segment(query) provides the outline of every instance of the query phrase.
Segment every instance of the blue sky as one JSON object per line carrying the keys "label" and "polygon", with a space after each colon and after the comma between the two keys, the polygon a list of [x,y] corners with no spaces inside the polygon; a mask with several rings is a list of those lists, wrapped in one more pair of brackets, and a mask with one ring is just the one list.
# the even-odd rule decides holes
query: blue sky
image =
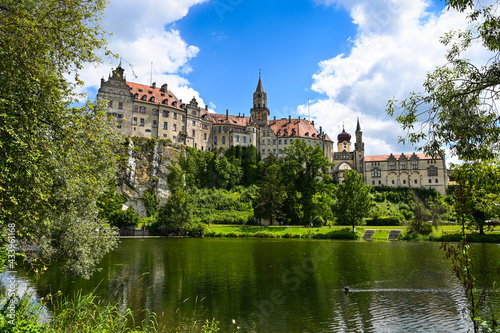
{"label": "blue sky", "polygon": [[[451,29],[466,28],[465,15],[444,9],[444,3],[430,0],[144,0],[111,0],[103,20],[103,27],[114,35],[108,38],[110,49],[121,56],[128,80],[149,85],[151,79],[159,85],[166,82],[177,97],[189,101],[194,95],[202,105],[206,104],[216,113],[249,114],[260,71],[268,98],[271,115],[278,118],[308,116],[308,99],[311,118],[335,140],[344,123],[348,132],[354,132],[357,116],[361,120],[367,155],[414,152],[414,147],[398,145],[398,135],[404,135],[395,121],[385,113],[386,102],[392,98],[403,99],[412,91],[420,90],[426,73],[444,62],[445,49],[439,42],[439,37]],[[93,97],[102,77],[106,77],[120,60],[105,59],[100,67],[88,66],[82,75],[87,85],[84,89]],[[485,57],[479,48],[472,50],[471,56],[480,60]]]}

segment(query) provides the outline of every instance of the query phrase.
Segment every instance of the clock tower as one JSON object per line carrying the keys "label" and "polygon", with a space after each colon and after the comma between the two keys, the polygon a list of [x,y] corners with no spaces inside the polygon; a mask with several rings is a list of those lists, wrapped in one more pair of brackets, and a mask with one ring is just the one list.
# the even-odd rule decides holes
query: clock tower
{"label": "clock tower", "polygon": [[259,72],[259,79],[258,83],[257,88],[253,95],[253,107],[250,111],[252,120],[254,122],[258,125],[263,125],[268,123],[270,112],[267,106],[267,93],[264,91],[261,78],[261,74]]}

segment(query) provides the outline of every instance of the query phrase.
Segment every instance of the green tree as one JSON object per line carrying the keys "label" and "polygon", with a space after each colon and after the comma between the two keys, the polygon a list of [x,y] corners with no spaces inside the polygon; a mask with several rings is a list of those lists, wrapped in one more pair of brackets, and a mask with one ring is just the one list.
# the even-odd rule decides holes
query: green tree
{"label": "green tree", "polygon": [[95,51],[104,49],[106,42],[99,22],[106,3],[100,0],[51,1],[47,0],[28,0],[24,1],[4,0],[0,6],[0,95],[0,222],[3,227],[14,224],[17,239],[22,242],[38,242],[42,251],[31,255],[65,261],[65,267],[76,273],[88,277],[102,256],[116,245],[114,234],[97,217],[96,200],[106,191],[106,186],[114,176],[112,149],[113,140],[112,125],[107,122],[103,104],[88,104],[82,108],[71,108],[71,103],[75,101],[74,86],[82,83],[78,78],[78,71],[84,63],[99,61]]}
{"label": "green tree", "polygon": [[286,189],[283,180],[283,176],[281,170],[281,166],[277,157],[275,154],[272,154],[264,160],[264,169],[262,179],[262,183],[258,191],[256,211],[256,215],[264,217],[269,219],[271,224],[279,217],[282,216],[283,204],[285,199]]}
{"label": "green tree", "polygon": [[307,224],[312,223],[314,206],[313,198],[317,193],[321,191],[325,181],[331,178],[327,173],[328,169],[331,165],[319,145],[312,146],[301,140],[294,140],[293,144],[289,147],[285,149],[285,156],[282,163],[282,172],[286,187],[285,211],[288,221],[292,223]]}
{"label": "green tree", "polygon": [[[498,196],[488,184],[480,184],[481,180],[494,178],[491,168],[485,166],[498,164],[499,152],[498,139],[500,135],[500,127],[497,97],[500,90],[500,40],[498,32],[500,25],[500,18],[497,11],[498,1],[494,1],[490,6],[471,0],[448,0],[446,6],[468,14],[468,19],[476,25],[467,31],[453,31],[446,34],[440,41],[449,48],[446,54],[446,64],[438,67],[428,75],[423,85],[424,91],[420,93],[412,93],[410,97],[399,103],[395,100],[389,101],[387,112],[393,116],[396,111],[400,113],[396,119],[408,133],[401,141],[421,145],[424,152],[433,155],[444,153],[444,147],[448,147],[453,155],[464,161],[464,165],[456,167],[458,188],[456,195],[455,206],[457,217],[462,226],[462,240],[457,247],[444,245],[453,261],[455,273],[462,283],[469,305],[469,314],[474,324],[474,331],[478,333],[480,324],[480,306],[474,294],[475,289],[470,248],[467,244],[465,231],[467,223],[471,220],[471,208],[477,195],[482,194],[481,204],[484,208],[493,206]],[[483,64],[475,64],[463,55],[475,43],[483,47],[492,56]],[[496,323],[493,319],[490,323],[482,322],[486,327],[495,328]],[[481,225],[479,214],[475,214],[477,222]]]}
{"label": "green tree", "polygon": [[169,196],[164,206],[159,211],[157,222],[160,233],[164,235],[168,235],[172,234],[177,235],[184,235],[185,229],[191,220],[193,209],[192,199],[190,194],[180,189]]}
{"label": "green tree", "polygon": [[360,225],[364,218],[368,216],[370,209],[373,204],[370,193],[370,185],[364,185],[363,176],[352,170],[346,170],[345,172],[344,183],[339,184],[336,197],[337,201],[333,209],[337,218],[337,224],[352,225],[354,231],[356,225]]}
{"label": "green tree", "polygon": [[139,222],[140,218],[139,214],[132,208],[134,207],[130,207],[126,210],[119,210],[115,211],[110,215],[108,220],[111,225],[120,229],[133,228],[137,226]]}

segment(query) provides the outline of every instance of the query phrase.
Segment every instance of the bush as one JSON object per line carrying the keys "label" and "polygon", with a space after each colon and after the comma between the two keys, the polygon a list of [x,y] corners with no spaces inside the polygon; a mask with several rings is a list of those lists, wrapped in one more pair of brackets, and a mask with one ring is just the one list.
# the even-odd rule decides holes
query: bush
{"label": "bush", "polygon": [[368,226],[399,226],[401,222],[401,218],[398,216],[383,216],[381,217],[367,218],[365,219],[367,227]]}
{"label": "bush", "polygon": [[139,214],[132,208],[134,207],[130,207],[126,210],[118,210],[112,213],[111,214],[108,219],[110,225],[114,226],[120,229],[132,228],[136,227],[140,219]]}
{"label": "bush", "polygon": [[203,223],[190,223],[185,226],[183,233],[184,236],[195,237],[203,237],[207,233],[208,229],[207,225]]}
{"label": "bush", "polygon": [[343,228],[345,229],[336,230],[332,230],[332,231],[325,234],[317,234],[312,238],[319,239],[343,239],[354,240],[358,239],[358,235],[357,234],[353,232],[351,228]]}

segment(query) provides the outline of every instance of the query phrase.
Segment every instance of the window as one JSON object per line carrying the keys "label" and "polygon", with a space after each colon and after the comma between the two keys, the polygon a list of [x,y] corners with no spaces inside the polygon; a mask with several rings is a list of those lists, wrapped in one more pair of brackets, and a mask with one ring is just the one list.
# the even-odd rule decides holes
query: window
{"label": "window", "polygon": [[185,115],[182,115],[182,121],[185,121]]}
{"label": "window", "polygon": [[416,178],[414,181],[414,184],[418,184],[418,180]]}
{"label": "window", "polygon": [[144,118],[141,118],[140,121],[140,126],[144,126]]}
{"label": "window", "polygon": [[430,179],[428,181],[430,185],[432,182],[432,180]]}
{"label": "window", "polygon": [[196,126],[196,121],[193,120],[192,123],[193,126]]}
{"label": "window", "polygon": [[163,112],[163,116],[168,118],[169,116],[169,111],[168,110],[164,110]]}
{"label": "window", "polygon": [[168,128],[168,122],[164,122],[163,125],[163,129],[167,130]]}
{"label": "window", "polygon": [[395,170],[396,168],[396,163],[394,162],[389,162],[389,170]]}
{"label": "window", "polygon": [[153,128],[157,128],[158,126],[157,122],[158,121],[154,120],[152,126]]}
{"label": "window", "polygon": [[173,119],[177,119],[177,113],[174,112],[173,115]]}
{"label": "window", "polygon": [[168,99],[164,99],[162,103],[165,105],[168,105]]}
{"label": "window", "polygon": [[214,142],[216,145],[217,141],[217,136],[214,136]]}
{"label": "window", "polygon": [[192,136],[195,137],[195,130],[192,130]]}
{"label": "window", "polygon": [[225,136],[222,136],[222,143],[225,144]]}
{"label": "window", "polygon": [[207,133],[204,133],[204,140],[207,140]]}
{"label": "window", "polygon": [[391,180],[392,185],[396,184],[395,183],[395,181],[393,180]]}
{"label": "window", "polygon": [[262,153],[264,156],[265,153],[265,149],[262,149]]}
{"label": "window", "polygon": [[239,142],[239,135],[236,135],[236,142]]}
{"label": "window", "polygon": [[403,180],[403,184],[406,184],[406,180]]}
{"label": "window", "polygon": [[138,100],[138,93],[134,94],[134,99],[137,100]]}
{"label": "window", "polygon": [[375,185],[375,181],[372,181],[372,185]]}
{"label": "window", "polygon": [[273,140],[273,145],[277,144],[276,143],[276,139]]}
{"label": "window", "polygon": [[246,137],[243,137],[243,143],[246,143]]}
{"label": "window", "polygon": [[137,117],[134,117],[133,120],[133,125],[137,125]]}
{"label": "window", "polygon": [[271,140],[269,138],[267,141],[268,146],[269,145],[271,144]]}
{"label": "window", "polygon": [[147,111],[146,107],[142,107],[142,106],[139,108],[139,112],[145,114]]}
{"label": "window", "polygon": [[113,107],[113,103],[114,102],[110,101],[109,100],[108,105],[111,109]]}
{"label": "window", "polygon": [[428,168],[427,171],[428,176],[438,176],[438,171],[437,167],[434,167],[432,166]]}
{"label": "window", "polygon": [[374,169],[371,171],[372,177],[373,178],[377,178],[381,177],[381,170],[379,169]]}
{"label": "window", "polygon": [[113,93],[113,89],[109,89],[109,93]]}
{"label": "window", "polygon": [[151,97],[149,101],[154,103],[155,101],[155,97],[153,97],[155,96]]}
{"label": "window", "polygon": [[285,139],[284,142],[285,145],[287,145],[287,139]]}
{"label": "window", "polygon": [[438,179],[435,179],[435,183],[438,183]]}
{"label": "window", "polygon": [[381,185],[381,180],[379,180],[378,183],[378,185]]}
{"label": "window", "polygon": [[145,95],[143,95],[141,99],[142,101],[146,101],[147,100],[147,96]]}
{"label": "window", "polygon": [[263,138],[261,141],[261,145],[265,145],[265,141]]}
{"label": "window", "polygon": [[182,132],[186,131],[185,130],[185,126],[182,126],[181,129]]}
{"label": "window", "polygon": [[158,115],[159,113],[158,109],[152,109],[153,116],[154,115]]}
{"label": "window", "polygon": [[279,140],[279,145],[283,144],[282,143],[282,140]]}
{"label": "window", "polygon": [[412,162],[411,160],[411,169],[414,169],[412,170],[418,169],[418,162],[417,160],[413,160]]}
{"label": "window", "polygon": [[173,124],[173,131],[176,132],[177,131],[177,127],[176,124]]}
{"label": "window", "polygon": [[293,139],[290,139],[290,144],[292,144]]}
{"label": "window", "polygon": [[400,169],[405,170],[407,169],[407,162],[405,161],[401,161],[400,164]]}
{"label": "window", "polygon": [[123,109],[123,102],[119,102],[118,105],[118,109]]}

